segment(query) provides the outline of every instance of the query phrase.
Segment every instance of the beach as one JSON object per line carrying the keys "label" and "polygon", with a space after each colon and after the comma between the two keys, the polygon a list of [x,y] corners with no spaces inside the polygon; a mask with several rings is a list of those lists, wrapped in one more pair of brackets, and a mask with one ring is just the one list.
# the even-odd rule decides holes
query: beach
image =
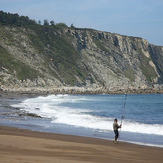
{"label": "beach", "polygon": [[[31,129],[25,129],[14,127],[7,127],[8,125],[3,124],[1,120],[0,127],[0,162],[3,163],[51,163],[80,163],[84,162],[89,163],[138,163],[136,162],[143,163],[162,163],[163,148],[140,145],[129,143],[124,142],[120,140],[118,144],[114,144],[112,140],[108,140],[100,138],[85,136],[76,136],[69,134],[57,133],[59,132],[54,133],[41,131],[36,131],[33,127],[34,131]],[[12,99],[16,100],[23,99],[30,97],[35,97],[35,95],[27,95],[23,96],[19,94],[1,94],[1,103],[2,101],[1,109],[7,109],[10,103],[13,103]],[[13,119],[20,117],[18,116],[14,116]],[[25,123],[24,120],[23,118],[23,123]],[[72,128],[70,131],[73,132]],[[14,121],[9,122],[13,123]]]}
{"label": "beach", "polygon": [[145,162],[152,163],[161,163],[162,161],[163,148],[151,147],[144,146],[131,144],[122,142],[119,142],[119,144],[114,144],[112,141],[94,138],[75,136],[58,134],[39,132],[21,129],[1,126],[0,129],[0,159],[2,163],[22,163],[34,162],[45,163],[45,162],[52,163],[79,163],[83,162],[92,163],[109,163],[107,162],[116,163],[128,163],[134,162],[145,163]]}

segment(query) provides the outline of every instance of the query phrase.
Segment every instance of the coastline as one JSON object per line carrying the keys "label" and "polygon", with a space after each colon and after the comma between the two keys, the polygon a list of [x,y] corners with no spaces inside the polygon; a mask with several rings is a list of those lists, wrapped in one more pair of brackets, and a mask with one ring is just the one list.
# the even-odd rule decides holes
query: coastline
{"label": "coastline", "polygon": [[[44,121],[43,126],[42,124],[42,118],[36,114],[30,113],[21,112],[18,108],[14,108],[13,111],[8,112],[7,108],[9,107],[10,108],[12,104],[18,103],[25,100],[29,98],[36,98],[40,96],[45,97],[45,98],[49,95],[54,95],[52,94],[45,94],[27,93],[29,94],[23,93],[18,93],[4,92],[0,91],[0,102],[1,100],[0,109],[2,106],[2,117],[6,115],[6,116],[10,116],[11,115],[12,116],[7,118],[9,119],[5,121],[3,121],[3,117],[0,125],[3,126],[14,127],[22,129],[26,129],[34,131],[39,131],[43,132],[56,133],[72,135],[96,138],[109,140],[113,140],[114,134],[110,133],[110,132],[106,134],[105,132],[100,133],[95,131],[89,131],[86,129],[82,129],[78,128],[77,130],[71,127],[70,127],[68,131],[67,128],[69,126],[59,125],[55,124],[55,128],[53,125],[49,125],[49,120]],[[138,135],[134,138],[134,135],[130,134],[129,136],[123,133],[123,136],[121,137],[121,141],[134,144],[148,146],[163,148],[162,142],[162,138],[158,136],[152,137],[146,137],[145,135],[141,135],[142,139],[146,140],[147,141],[142,141],[138,139],[137,138]],[[19,120],[23,122],[23,121],[26,123],[17,123]],[[157,141],[149,141],[153,139],[154,140],[159,140]],[[10,118],[13,119],[13,124],[11,119],[11,121],[10,122]],[[34,120],[34,124],[32,118],[36,119]],[[130,137],[133,137],[133,139],[130,139]],[[44,126],[48,126],[47,128]],[[19,119],[17,117],[18,115]],[[8,109],[11,110],[13,109]]]}
{"label": "coastline", "polygon": [[[119,144],[115,144],[110,140],[101,139],[97,138],[85,137],[77,136],[62,134],[48,133],[15,128],[11,127],[0,126],[0,158],[2,162],[52,162],[71,163],[86,162],[90,163],[94,162],[105,163],[111,162],[115,163],[120,162],[153,162],[162,162],[162,158],[163,148],[146,146],[144,145],[139,145],[131,143],[121,142],[121,140]],[[26,94],[1,92],[1,98],[12,99],[16,99],[18,100],[31,97],[35,97],[39,96],[40,94]],[[42,94],[41,95],[48,95],[46,94]]]}
{"label": "coastline", "polygon": [[151,147],[144,146],[127,143],[121,142],[118,144],[114,144],[112,141],[94,138],[83,137],[58,134],[39,132],[22,129],[0,126],[0,158],[2,162],[52,162],[71,163],[86,162],[91,163],[96,162],[103,163],[114,162],[112,163],[125,162],[142,162],[140,163],[149,162],[153,162],[162,163],[162,158],[163,148]]}
{"label": "coastline", "polygon": [[59,94],[76,94],[83,95],[102,94],[163,94],[163,90],[162,89],[146,88],[134,89],[130,88],[126,89],[114,89],[112,90],[106,87],[97,87],[99,88],[89,87],[53,87],[55,88],[51,87],[44,88],[38,87],[26,88],[20,87],[19,89],[11,88],[13,89],[7,88],[0,88],[0,97],[7,97],[11,98],[23,97],[34,97],[42,95]]}

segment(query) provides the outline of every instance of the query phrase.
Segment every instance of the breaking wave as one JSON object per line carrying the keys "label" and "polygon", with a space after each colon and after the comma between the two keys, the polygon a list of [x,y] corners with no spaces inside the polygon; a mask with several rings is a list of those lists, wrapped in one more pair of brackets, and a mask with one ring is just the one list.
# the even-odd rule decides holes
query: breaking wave
{"label": "breaking wave", "polygon": [[[36,98],[27,99],[18,104],[15,104],[11,106],[19,108],[24,111],[35,114],[44,118],[48,118],[51,119],[51,123],[56,123],[70,125],[77,127],[80,127],[87,128],[104,132],[109,132],[113,130],[112,127],[114,117],[108,115],[112,115],[108,110],[102,111],[98,109],[91,105],[91,101],[94,100],[94,101],[99,103],[103,103],[104,99],[104,98],[100,99],[94,98],[91,99],[85,96],[60,95],[50,95],[46,97],[41,96]],[[148,124],[137,122],[131,119],[124,119],[123,122],[122,130],[126,132],[139,133],[148,134],[163,135],[163,125],[161,124]],[[80,104],[86,104],[84,105],[80,106],[82,105]]]}

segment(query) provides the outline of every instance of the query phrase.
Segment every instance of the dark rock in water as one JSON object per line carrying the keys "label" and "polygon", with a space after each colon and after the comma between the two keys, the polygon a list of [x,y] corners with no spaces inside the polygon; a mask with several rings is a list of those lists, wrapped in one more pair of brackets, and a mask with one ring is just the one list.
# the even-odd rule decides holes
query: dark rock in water
{"label": "dark rock in water", "polygon": [[19,113],[19,116],[28,116],[37,118],[41,118],[43,117],[36,115],[38,114],[30,113]]}

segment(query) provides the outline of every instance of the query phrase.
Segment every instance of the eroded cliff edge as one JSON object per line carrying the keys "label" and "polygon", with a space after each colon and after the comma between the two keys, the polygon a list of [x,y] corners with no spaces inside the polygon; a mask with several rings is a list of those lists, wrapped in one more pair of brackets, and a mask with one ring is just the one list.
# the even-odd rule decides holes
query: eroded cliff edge
{"label": "eroded cliff edge", "polygon": [[62,89],[70,91],[74,89],[85,90],[103,90],[103,92],[115,91],[128,89],[132,90],[151,89],[158,91],[163,90],[163,47],[150,44],[145,40],[141,38],[135,37],[124,36],[117,34],[89,29],[65,28],[58,28],[51,26],[43,26],[39,25],[31,26],[14,26],[0,25],[0,86],[3,91],[24,91],[28,92],[36,90],[41,91],[47,90],[52,92],[57,89]]}

